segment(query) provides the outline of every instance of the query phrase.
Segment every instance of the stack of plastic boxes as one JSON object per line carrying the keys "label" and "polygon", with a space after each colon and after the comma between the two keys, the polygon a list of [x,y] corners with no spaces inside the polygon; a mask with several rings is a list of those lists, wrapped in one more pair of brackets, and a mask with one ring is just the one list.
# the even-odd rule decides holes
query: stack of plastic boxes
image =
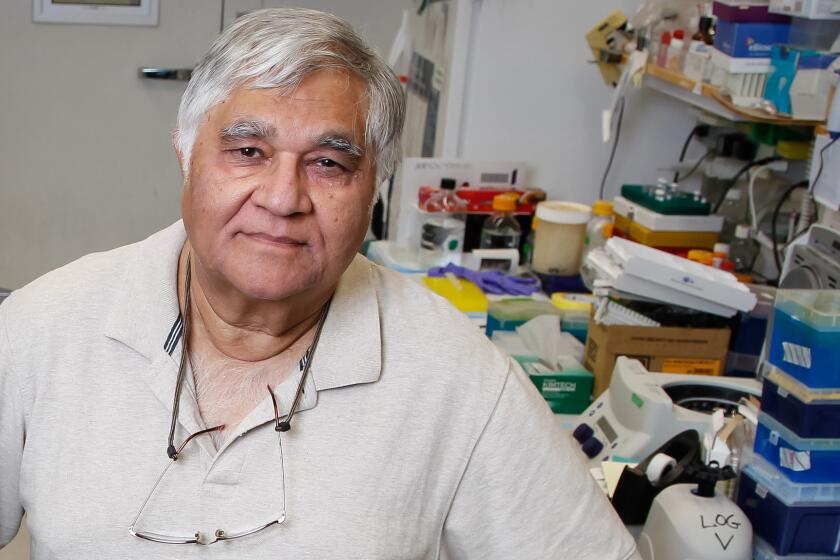
{"label": "stack of plastic boxes", "polygon": [[718,0],[713,3],[713,13],[718,19],[714,45],[711,55],[712,68],[711,83],[721,88],[731,95],[733,102],[737,105],[747,106],[762,100],[771,70],[771,50],[773,45],[787,42],[790,30],[790,17],[769,12],[768,2],[760,0]]}
{"label": "stack of plastic boxes", "polygon": [[778,555],[821,554],[830,557],[840,556],[840,290],[779,290],[774,312],[769,358],[773,368],[764,381],[761,409],[756,435],[754,461],[743,469],[738,492],[738,503],[750,519],[757,537],[756,558],[774,558]]}

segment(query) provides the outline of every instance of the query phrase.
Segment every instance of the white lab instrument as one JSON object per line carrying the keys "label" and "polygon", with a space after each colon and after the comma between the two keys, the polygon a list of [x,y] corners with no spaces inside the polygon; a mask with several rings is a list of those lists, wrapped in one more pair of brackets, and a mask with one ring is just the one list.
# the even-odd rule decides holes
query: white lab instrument
{"label": "white lab instrument", "polygon": [[725,317],[731,317],[738,311],[749,312],[756,304],[756,296],[732,274],[621,238],[610,238],[602,250],[594,250],[586,257],[587,266],[595,270],[598,278],[608,280],[614,289],[620,292],[668,304],[682,306]]}
{"label": "white lab instrument", "polygon": [[397,219],[395,227],[389,227],[389,240],[395,240],[400,247],[409,248],[419,247],[421,227],[424,216],[418,207],[418,193],[421,186],[439,185],[443,178],[453,178],[459,187],[465,183],[474,186],[495,186],[518,187],[522,185],[526,166],[525,162],[479,162],[463,160],[432,158],[405,158],[402,165],[399,190],[394,194],[393,207],[387,210],[391,220]]}
{"label": "white lab instrument", "polygon": [[516,249],[474,249],[469,253],[464,253],[461,257],[461,265],[471,269],[479,271],[492,270],[500,270],[507,274],[516,274],[519,266],[519,251]]}
{"label": "white lab instrument", "polygon": [[838,280],[840,276],[840,235],[833,229],[819,225],[812,225],[807,235],[796,241],[787,253],[785,262],[778,287],[788,289],[835,289],[839,287]]}
{"label": "white lab instrument", "polygon": [[747,517],[734,502],[718,491],[709,497],[699,495],[696,484],[676,484],[666,488],[655,498],[646,522],[637,542],[639,552],[644,560],[670,560],[681,559],[704,560],[750,560],[752,556],[752,527]]}
{"label": "white lab instrument", "polygon": [[701,437],[716,433],[713,412],[721,407],[728,413],[736,411],[741,397],[760,396],[762,387],[756,380],[698,375],[649,373],[638,360],[620,356],[616,362],[609,388],[580,415],[580,423],[573,432],[573,437],[581,444],[581,448],[593,467],[608,459],[642,461],[676,435],[687,430],[696,430]]}

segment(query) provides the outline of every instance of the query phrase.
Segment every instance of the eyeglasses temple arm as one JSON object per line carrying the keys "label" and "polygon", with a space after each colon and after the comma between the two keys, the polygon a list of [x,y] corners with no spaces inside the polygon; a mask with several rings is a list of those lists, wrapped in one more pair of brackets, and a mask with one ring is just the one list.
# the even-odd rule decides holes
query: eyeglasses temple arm
{"label": "eyeglasses temple arm", "polygon": [[185,307],[182,313],[183,319],[182,347],[175,393],[173,404],[173,410],[168,440],[167,454],[170,459],[176,460],[178,455],[186,442],[177,451],[174,445],[174,436],[180,402],[180,396],[184,379],[186,367],[186,361],[188,358],[186,341],[189,335],[190,311],[189,307],[190,297],[191,273],[191,263],[190,256],[188,253],[185,274],[185,280],[184,297]]}
{"label": "eyeglasses temple arm", "polygon": [[317,347],[326,318],[331,304],[332,298],[329,299],[325,305],[319,320],[313,342],[311,346],[312,351],[308,353],[300,382],[297,388],[294,400],[285,421],[279,423],[275,429],[281,432],[287,432],[290,428],[291,420],[298,408],[303,391],[304,385],[311,366],[314,351]]}

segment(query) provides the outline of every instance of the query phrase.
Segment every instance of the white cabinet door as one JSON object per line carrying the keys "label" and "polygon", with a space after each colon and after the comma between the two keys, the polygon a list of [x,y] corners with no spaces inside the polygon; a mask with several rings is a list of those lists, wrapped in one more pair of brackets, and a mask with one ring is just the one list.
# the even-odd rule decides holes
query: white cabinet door
{"label": "white cabinet door", "polygon": [[221,30],[222,0],[162,0],[158,27],[142,27],[32,23],[32,0],[0,1],[0,184],[0,287],[17,288],[47,271],[85,254],[136,241],[178,219],[181,177],[171,143],[178,105],[186,82],[140,80],[137,68],[144,66],[191,68]]}

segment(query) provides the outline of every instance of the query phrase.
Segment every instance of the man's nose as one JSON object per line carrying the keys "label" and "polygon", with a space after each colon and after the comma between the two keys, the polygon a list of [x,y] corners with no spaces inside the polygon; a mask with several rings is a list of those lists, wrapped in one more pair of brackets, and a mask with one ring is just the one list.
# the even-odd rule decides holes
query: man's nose
{"label": "man's nose", "polygon": [[273,159],[263,178],[263,182],[252,194],[252,201],[257,205],[276,215],[287,216],[312,212],[312,206],[299,156],[295,154],[280,154]]}

